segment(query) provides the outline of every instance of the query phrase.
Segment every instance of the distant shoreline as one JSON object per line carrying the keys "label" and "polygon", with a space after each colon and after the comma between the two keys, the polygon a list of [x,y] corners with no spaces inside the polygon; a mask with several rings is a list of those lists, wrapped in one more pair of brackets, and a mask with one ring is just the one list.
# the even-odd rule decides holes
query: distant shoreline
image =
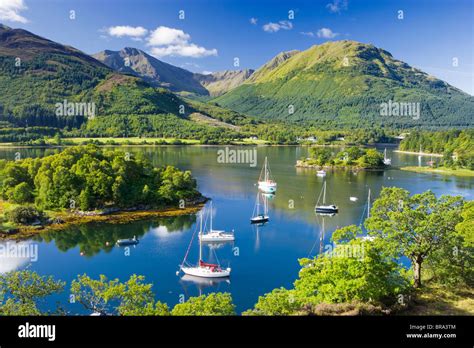
{"label": "distant shoreline", "polygon": [[459,169],[453,169],[442,167],[435,168],[427,167],[405,166],[407,167],[400,167],[399,169],[404,171],[408,171],[427,174],[433,174],[448,175],[462,177],[474,177],[474,170],[464,169],[463,168]]}
{"label": "distant shoreline", "polygon": [[405,154],[409,154],[425,156],[442,157],[444,156],[441,154],[431,153],[419,152],[409,151],[397,150],[392,151],[395,152]]}

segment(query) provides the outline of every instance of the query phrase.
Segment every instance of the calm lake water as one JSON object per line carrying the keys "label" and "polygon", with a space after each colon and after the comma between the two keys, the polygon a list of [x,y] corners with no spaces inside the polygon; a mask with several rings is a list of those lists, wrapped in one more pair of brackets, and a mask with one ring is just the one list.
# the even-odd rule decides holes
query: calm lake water
{"label": "calm lake water", "polygon": [[[219,261],[222,266],[230,265],[233,271],[229,280],[186,279],[176,274],[196,227],[196,215],[163,218],[120,225],[106,224],[94,224],[72,227],[62,232],[44,233],[25,243],[38,246],[38,259],[33,263],[29,259],[7,258],[0,259],[0,273],[27,267],[43,275],[51,275],[68,282],[67,291],[71,281],[79,274],[87,273],[92,278],[104,273],[109,279],[118,278],[124,282],[133,274],[145,275],[147,282],[152,282],[157,298],[171,307],[180,301],[180,296],[188,297],[215,291],[230,292],[239,312],[251,308],[260,296],[278,287],[291,287],[300,269],[297,259],[316,255],[320,249],[322,218],[315,215],[314,207],[325,179],[316,176],[314,170],[294,168],[295,161],[307,155],[307,147],[257,147],[258,163],[255,168],[245,164],[226,164],[217,162],[217,151],[225,147],[137,147],[122,149],[132,152],[143,152],[157,165],[169,164],[191,171],[198,181],[199,190],[206,196],[212,198],[214,206],[214,229],[235,230],[236,242],[213,246],[202,246],[205,261]],[[419,164],[418,156],[389,152],[393,168],[384,172],[360,172],[356,174],[349,171],[329,172],[326,177],[328,202],[339,205],[339,214],[333,217],[326,217],[323,247],[330,243],[331,234],[336,228],[351,224],[359,224],[364,213],[369,187],[375,200],[383,186],[398,186],[417,194],[429,189],[438,194],[462,195],[467,199],[473,199],[474,179],[407,172],[395,169],[400,166]],[[268,201],[270,223],[260,227],[250,225],[249,220],[253,212],[257,191],[256,184],[265,155],[269,160],[271,171],[278,184],[277,194]],[[48,155],[56,150],[24,149],[0,149],[0,158],[14,159],[16,151],[23,157]],[[59,301],[73,313],[84,313],[79,304],[68,304],[70,294],[66,291],[45,303],[46,308]],[[114,245],[118,238],[132,238],[135,234],[141,242],[128,250]],[[195,239],[188,259],[193,262],[197,261],[198,245]],[[420,164],[424,164],[431,158],[423,157]],[[351,196],[359,198],[356,202],[350,201]]]}

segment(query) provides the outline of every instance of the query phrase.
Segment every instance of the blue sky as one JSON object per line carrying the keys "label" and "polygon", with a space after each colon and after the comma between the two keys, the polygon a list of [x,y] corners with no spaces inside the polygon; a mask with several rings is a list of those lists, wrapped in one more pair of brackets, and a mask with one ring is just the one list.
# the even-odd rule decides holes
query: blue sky
{"label": "blue sky", "polygon": [[[303,50],[330,40],[348,39],[373,44],[390,52],[393,56],[448,82],[472,95],[474,91],[473,65],[474,61],[474,17],[472,0],[392,0],[322,0],[290,1],[242,0],[50,0],[0,0],[0,22],[15,28],[20,27],[55,41],[70,45],[89,53],[94,53],[105,49],[118,50],[126,46],[139,48],[153,54],[163,61],[197,72],[244,68],[257,68],[280,52],[295,49]],[[239,58],[240,67],[234,67],[235,57]],[[70,19],[70,10],[75,11],[75,19]],[[184,19],[179,18],[180,11],[184,11]],[[403,19],[399,19],[399,11],[403,11]],[[289,11],[294,11],[294,18]]]}

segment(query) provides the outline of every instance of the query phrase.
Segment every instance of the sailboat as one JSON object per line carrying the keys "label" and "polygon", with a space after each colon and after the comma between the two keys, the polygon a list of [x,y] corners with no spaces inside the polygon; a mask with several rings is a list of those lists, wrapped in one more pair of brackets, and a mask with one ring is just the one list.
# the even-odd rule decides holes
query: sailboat
{"label": "sailboat", "polygon": [[[323,185],[323,190],[320,194],[318,201],[315,207],[315,209],[316,213],[323,214],[327,214],[329,215],[338,213],[338,208],[335,204],[330,205],[326,205],[326,180]],[[323,194],[323,200],[322,205],[318,205],[321,197],[321,193]]]}
{"label": "sailboat", "polygon": [[[371,192],[370,187],[368,191],[367,208],[367,218],[371,217],[370,216],[370,208],[371,196]],[[361,239],[370,241],[374,240],[374,238],[373,236],[365,235],[367,236],[362,236]]]}
{"label": "sailboat", "polygon": [[[180,268],[185,274],[198,277],[211,278],[216,278],[229,277],[231,272],[231,268],[222,269],[218,264],[207,263],[202,260],[202,241],[199,237],[199,255],[198,264],[194,266],[188,265],[187,264],[186,260],[192,241],[191,242],[182,264]],[[200,216],[200,227],[199,234],[201,235],[203,232],[203,214],[201,211]],[[179,271],[176,273],[179,274]]]}
{"label": "sailboat", "polygon": [[387,150],[385,147],[384,152],[384,159],[383,161],[384,165],[391,165],[391,158],[387,158]]}
{"label": "sailboat", "polygon": [[264,199],[264,203],[263,212],[261,212],[260,205],[261,207],[260,200],[260,193],[257,193],[256,206],[255,204],[253,215],[251,219],[251,224],[264,223],[268,222],[269,220],[267,202],[265,198]]}
{"label": "sailboat", "polygon": [[219,242],[234,241],[235,237],[233,231],[231,232],[227,232],[223,230],[214,230],[213,227],[213,213],[212,206],[212,202],[211,200],[210,207],[210,228],[208,232],[206,233],[200,233],[199,235],[199,239],[203,242]]}
{"label": "sailboat", "polygon": [[265,193],[275,193],[277,188],[277,183],[273,180],[272,180],[267,157],[265,157],[265,162],[261,172],[260,175],[258,182],[258,189]]}

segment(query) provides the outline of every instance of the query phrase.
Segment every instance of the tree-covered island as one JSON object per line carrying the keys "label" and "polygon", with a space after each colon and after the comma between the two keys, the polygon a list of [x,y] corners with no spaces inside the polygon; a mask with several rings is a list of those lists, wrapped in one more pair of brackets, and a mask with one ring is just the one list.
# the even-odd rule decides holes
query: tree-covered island
{"label": "tree-covered island", "polygon": [[349,147],[337,153],[333,148],[316,146],[309,149],[309,157],[297,161],[296,166],[298,167],[313,168],[322,169],[320,168],[341,169],[384,169],[385,167],[383,154],[374,149],[367,149],[359,147]]}
{"label": "tree-covered island", "polygon": [[0,160],[0,167],[2,230],[15,232],[18,227],[35,225],[40,228],[53,222],[66,219],[71,216],[100,215],[125,210],[132,211],[165,210],[169,209],[187,211],[186,207],[193,207],[204,199],[197,189],[197,184],[190,171],[182,171],[172,166],[154,167],[150,161],[142,156],[117,150],[103,149],[93,145],[69,147],[60,153],[40,158],[27,158],[15,161]]}

